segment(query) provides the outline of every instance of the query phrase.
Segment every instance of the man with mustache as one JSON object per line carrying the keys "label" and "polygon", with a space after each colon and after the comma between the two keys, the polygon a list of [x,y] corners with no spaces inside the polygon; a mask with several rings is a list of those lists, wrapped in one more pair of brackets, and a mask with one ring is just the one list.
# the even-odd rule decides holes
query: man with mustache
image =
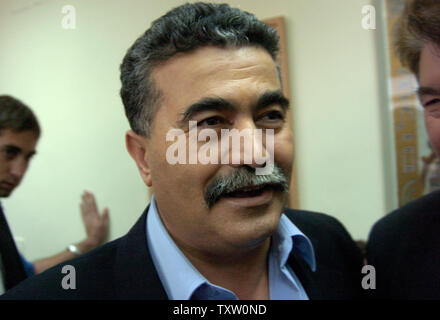
{"label": "man with mustache", "polygon": [[[293,137],[286,121],[289,102],[282,94],[279,71],[276,64],[278,38],[275,31],[248,13],[220,4],[191,3],[180,6],[158,19],[129,49],[121,65],[122,98],[131,129],[126,135],[126,146],[147,186],[152,187],[154,195],[143,215],[127,235],[90,254],[69,262],[76,270],[76,290],[64,290],[60,284],[63,264],[21,285],[5,296],[9,299],[26,298],[55,299],[174,299],[192,300],[209,299],[351,299],[360,297],[362,258],[361,253],[341,224],[334,219],[323,214],[284,209],[293,160]],[[255,151],[249,156],[247,148],[230,149],[229,160],[205,164],[198,163],[170,164],[166,156],[172,142],[166,139],[171,130],[181,130],[177,138],[186,142],[190,136],[190,121],[196,122],[198,133],[207,128],[221,136],[222,130],[236,129],[245,133]],[[273,172],[259,176],[256,171],[263,166],[268,152],[273,152]],[[267,140],[257,138],[256,129],[274,133],[274,146],[266,145]],[[198,149],[202,148],[203,143],[198,140]]]}
{"label": "man with mustache", "polygon": [[[70,246],[65,250],[53,256],[37,260],[31,263],[24,259],[18,252],[0,202],[0,294],[16,285],[28,277],[41,272],[61,262],[71,259],[80,254],[92,249],[105,242],[108,232],[108,213],[106,208],[101,216],[96,208],[95,198],[91,192],[85,192],[82,197],[81,212],[87,236],[84,240]],[[20,101],[10,96],[0,95],[0,198],[7,198],[18,187],[24,176],[36,151],[36,147],[40,134],[40,127],[37,119],[32,110]]]}

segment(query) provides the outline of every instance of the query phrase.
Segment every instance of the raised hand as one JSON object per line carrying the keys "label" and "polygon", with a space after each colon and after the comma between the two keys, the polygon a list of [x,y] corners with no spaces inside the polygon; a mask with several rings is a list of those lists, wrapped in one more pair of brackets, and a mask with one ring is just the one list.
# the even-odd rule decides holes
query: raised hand
{"label": "raised hand", "polygon": [[84,225],[86,230],[87,236],[86,240],[89,246],[96,247],[102,244],[107,241],[108,236],[109,232],[109,209],[105,207],[100,215],[93,192],[85,191],[82,196],[82,201],[80,205],[81,213]]}

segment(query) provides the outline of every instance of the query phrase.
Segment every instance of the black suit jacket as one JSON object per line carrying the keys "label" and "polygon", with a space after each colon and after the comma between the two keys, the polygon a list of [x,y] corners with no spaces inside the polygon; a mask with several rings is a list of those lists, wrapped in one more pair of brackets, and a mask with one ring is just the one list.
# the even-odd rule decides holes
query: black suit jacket
{"label": "black suit jacket", "polygon": [[0,259],[2,259],[3,267],[3,271],[4,285],[6,290],[10,289],[22,281],[27,278],[27,276],[20,256],[16,246],[5,216],[0,202]]}
{"label": "black suit jacket", "polygon": [[440,299],[440,192],[434,192],[408,204],[379,220],[372,228],[367,245],[367,259],[369,264],[374,266],[376,270],[376,289],[375,294],[377,298],[404,299]]}
{"label": "black suit jacket", "polygon": [[[141,217],[128,233],[124,236],[77,258],[58,265],[41,274],[28,279],[3,295],[1,299],[146,299],[150,300],[167,299],[166,294],[156,271],[146,244],[146,221],[148,207]],[[361,294],[361,279],[362,257],[360,251],[342,225],[335,219],[323,214],[293,210],[286,210],[287,215],[301,231],[309,237],[314,247],[317,265],[316,273],[311,271],[306,262],[292,254],[289,260],[291,266],[299,278],[310,299],[348,299],[359,298]],[[67,275],[61,272],[63,265],[71,265],[75,267],[76,273],[76,289],[64,290],[61,285],[63,277]]]}

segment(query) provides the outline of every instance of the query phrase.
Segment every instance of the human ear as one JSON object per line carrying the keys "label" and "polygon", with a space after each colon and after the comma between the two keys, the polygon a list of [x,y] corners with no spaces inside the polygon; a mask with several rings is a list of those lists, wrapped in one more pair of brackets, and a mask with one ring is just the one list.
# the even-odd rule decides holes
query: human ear
{"label": "human ear", "polygon": [[144,182],[148,187],[152,187],[151,171],[148,162],[148,157],[146,145],[146,138],[137,134],[132,130],[127,131],[125,138],[127,150],[135,162],[138,168],[140,174]]}

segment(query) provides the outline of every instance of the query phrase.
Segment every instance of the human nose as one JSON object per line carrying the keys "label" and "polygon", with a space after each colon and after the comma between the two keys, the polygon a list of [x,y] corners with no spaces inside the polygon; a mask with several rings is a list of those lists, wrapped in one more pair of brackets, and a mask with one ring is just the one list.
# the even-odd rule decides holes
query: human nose
{"label": "human nose", "polygon": [[244,121],[230,131],[230,135],[228,137],[230,144],[228,149],[229,155],[229,165],[233,167],[239,167],[245,165],[247,165],[253,168],[258,168],[263,166],[267,160],[267,150],[264,141],[264,134],[263,130],[256,127],[253,121]]}
{"label": "human nose", "polygon": [[27,169],[28,165],[28,161],[25,159],[21,157],[16,157],[12,162],[10,168],[10,174],[20,181],[24,175]]}

